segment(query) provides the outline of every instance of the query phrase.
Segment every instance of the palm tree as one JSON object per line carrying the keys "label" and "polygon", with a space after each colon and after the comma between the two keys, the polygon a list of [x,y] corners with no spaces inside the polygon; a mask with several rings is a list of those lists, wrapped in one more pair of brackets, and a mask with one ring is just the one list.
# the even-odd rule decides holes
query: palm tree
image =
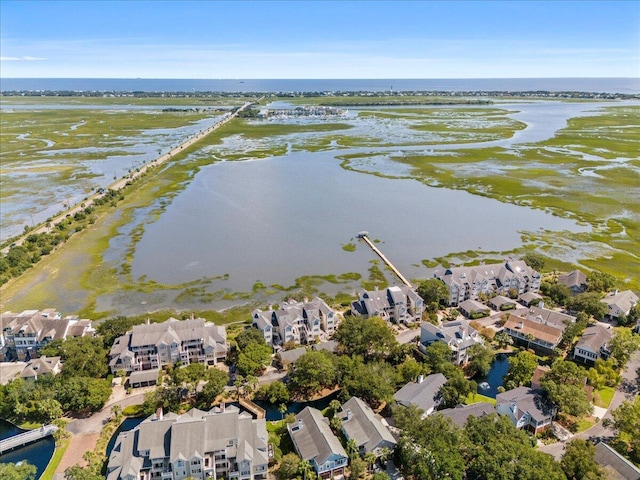
{"label": "palm tree", "polygon": [[284,419],[284,414],[285,414],[287,410],[287,406],[285,403],[281,403],[278,409],[281,414],[281,418]]}
{"label": "palm tree", "polygon": [[347,442],[346,450],[350,460],[353,460],[358,454],[358,447],[357,443],[355,439],[351,438]]}
{"label": "palm tree", "polygon": [[334,415],[337,413],[341,406],[341,404],[339,400],[335,399],[329,403],[329,408],[333,411]]}
{"label": "palm tree", "polygon": [[370,473],[372,469],[377,457],[376,456],[373,452],[366,452],[364,456],[364,460],[365,460],[368,466],[368,470]]}
{"label": "palm tree", "polygon": [[307,460],[303,459],[300,463],[298,467],[298,471],[303,475],[303,480],[306,480],[308,475],[311,473],[311,469],[312,469],[310,462]]}
{"label": "palm tree", "polygon": [[392,452],[391,451],[388,447],[384,447],[380,449],[379,453],[379,457],[382,464],[385,464],[390,457]]}
{"label": "palm tree", "polygon": [[525,337],[528,343],[527,344],[527,350],[528,348],[529,350],[531,341],[535,339],[534,335],[527,333]]}

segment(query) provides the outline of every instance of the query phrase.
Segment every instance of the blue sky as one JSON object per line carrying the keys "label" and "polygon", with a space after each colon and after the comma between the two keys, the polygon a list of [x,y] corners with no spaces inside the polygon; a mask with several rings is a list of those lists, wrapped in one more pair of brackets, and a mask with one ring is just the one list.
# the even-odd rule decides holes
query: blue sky
{"label": "blue sky", "polygon": [[501,78],[528,77],[640,77],[640,1],[448,1],[210,1],[31,1],[1,0],[0,5],[0,73],[1,77],[194,78]]}

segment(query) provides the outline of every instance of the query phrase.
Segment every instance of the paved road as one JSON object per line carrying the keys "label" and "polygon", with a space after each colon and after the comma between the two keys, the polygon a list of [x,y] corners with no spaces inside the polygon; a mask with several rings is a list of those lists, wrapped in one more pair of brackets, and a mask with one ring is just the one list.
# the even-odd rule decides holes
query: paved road
{"label": "paved road", "polygon": [[[622,375],[622,380],[617,389],[607,412],[603,418],[612,420],[611,412],[627,400],[633,400],[640,392],[639,378],[637,376],[636,372],[640,365],[640,351],[637,351],[631,358],[625,370]],[[601,439],[606,440],[614,436],[614,431],[604,426],[602,420],[595,425],[589,429],[573,436],[572,438],[579,438],[587,440]],[[564,442],[558,442],[553,444],[541,446],[539,450],[552,455],[559,460],[564,451]]]}

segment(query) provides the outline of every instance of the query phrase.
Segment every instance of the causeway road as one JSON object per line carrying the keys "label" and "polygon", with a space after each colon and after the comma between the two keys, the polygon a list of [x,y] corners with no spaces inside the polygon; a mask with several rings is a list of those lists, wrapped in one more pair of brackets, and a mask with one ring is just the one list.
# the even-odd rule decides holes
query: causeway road
{"label": "causeway road", "polygon": [[[246,102],[236,110],[227,114],[220,120],[208,128],[197,133],[172,149],[140,167],[137,171],[131,173],[122,178],[115,181],[103,189],[106,191],[111,190],[117,191],[123,188],[126,184],[140,177],[151,167],[156,167],[168,161],[178,153],[194,144],[238,116],[238,114],[249,107],[254,102]],[[72,216],[81,211],[85,208],[92,205],[96,199],[103,195],[100,193],[94,193],[85,200],[72,206],[66,210],[52,218],[50,222],[40,224],[11,243],[16,246],[23,244],[27,237],[32,234],[48,233],[52,231],[56,224],[62,221],[68,216]],[[10,247],[9,245],[0,251],[4,255],[6,255]]]}

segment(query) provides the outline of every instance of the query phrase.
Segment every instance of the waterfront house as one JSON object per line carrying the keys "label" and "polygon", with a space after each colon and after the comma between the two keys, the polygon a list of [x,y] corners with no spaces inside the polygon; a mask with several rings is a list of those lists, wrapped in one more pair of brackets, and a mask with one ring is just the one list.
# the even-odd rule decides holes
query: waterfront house
{"label": "waterfront house", "polygon": [[326,479],[344,475],[348,461],[348,457],[338,438],[332,432],[327,418],[317,409],[310,407],[306,407],[295,416],[296,422],[286,425],[296,451],[301,458],[309,462],[319,477]]}
{"label": "waterfront house", "polygon": [[544,392],[541,390],[536,390],[526,387],[518,387],[498,394],[496,398],[496,410],[499,414],[508,416],[515,426],[519,429],[525,429],[534,434],[536,434],[550,426],[557,411],[556,409],[544,400]]}
{"label": "waterfront house", "polygon": [[631,310],[638,302],[639,298],[635,293],[630,290],[620,292],[616,291],[604,297],[601,301],[607,305],[607,311],[605,318],[612,320],[616,320],[621,316],[630,314]]}
{"label": "waterfront house", "polygon": [[201,363],[207,365],[213,365],[225,360],[229,348],[226,339],[226,331],[224,326],[217,326],[200,318],[193,318],[181,321],[171,317],[167,321],[160,323],[150,323],[134,326],[131,331],[115,340],[110,352],[110,367],[113,374],[121,370],[128,372],[158,369],[170,364],[181,362],[184,366],[193,363]]}
{"label": "waterfront house", "polygon": [[252,312],[252,325],[262,333],[266,343],[278,349],[287,342],[306,343],[332,336],[338,324],[338,318],[335,312],[319,296],[310,301],[306,297],[302,303],[292,299],[281,303],[278,309],[274,309],[270,306],[267,311],[257,309]]}
{"label": "waterfront house", "polygon": [[351,310],[352,314],[362,316],[366,318],[377,316],[393,323],[401,323],[410,324],[421,320],[423,308],[423,300],[412,287],[404,286],[390,286],[383,290],[365,291],[361,292],[359,299],[351,303]]}
{"label": "waterfront house", "polygon": [[544,323],[544,321],[532,320],[516,316],[515,314],[510,314],[508,319],[503,327],[503,331],[512,337],[514,343],[543,351],[545,353],[551,353],[559,344],[562,339],[563,330],[549,324]]}
{"label": "waterfront house", "polygon": [[593,365],[597,359],[607,359],[610,355],[609,344],[614,335],[610,327],[606,327],[599,325],[592,325],[586,328],[579,340],[576,344],[574,350],[574,359],[579,360],[587,364]]}
{"label": "waterfront house", "polygon": [[117,438],[107,465],[107,480],[147,480],[158,479],[167,480],[223,478],[233,479],[262,480],[267,478],[268,462],[268,438],[265,419],[253,419],[251,415],[233,406],[223,405],[206,412],[194,409],[182,415],[171,413],[163,415],[161,411],[145,420],[133,430],[121,433]]}
{"label": "waterfront house", "polygon": [[450,322],[446,322],[439,326],[434,325],[428,322],[421,323],[420,343],[419,348],[423,353],[429,345],[434,342],[442,342],[448,345],[452,352],[451,361],[458,365],[464,364],[469,360],[468,353],[468,349],[475,344],[483,344],[484,342],[481,335],[471,326],[469,320],[458,320]]}
{"label": "waterfront house", "polygon": [[39,356],[38,352],[42,347],[55,340],[63,340],[70,337],[93,336],[95,331],[90,320],[80,319],[76,316],[68,316],[63,319],[61,314],[54,309],[46,309],[41,311],[35,310],[26,310],[19,313],[15,313],[8,311],[0,315],[0,361],[18,360],[25,361]]}
{"label": "waterfront house", "polygon": [[423,411],[423,418],[434,412],[438,406],[442,403],[442,398],[440,390],[447,380],[443,374],[439,373],[424,377],[420,375],[417,382],[410,382],[405,385],[394,394],[394,398],[398,404],[404,406],[415,405]]}
{"label": "waterfront house", "polygon": [[582,271],[578,270],[574,270],[566,274],[559,275],[557,279],[558,284],[567,286],[571,291],[574,295],[588,291],[587,290],[587,276]]}
{"label": "waterfront house", "polygon": [[524,261],[509,260],[502,263],[467,267],[454,267],[443,270],[436,270],[434,277],[440,279],[447,287],[449,291],[448,306],[457,306],[465,300],[478,300],[481,294],[488,295],[493,293],[506,294],[512,289],[521,294],[528,292],[537,292],[540,286],[541,278],[539,273],[527,265]]}
{"label": "waterfront house", "polygon": [[341,429],[347,440],[353,439],[356,443],[358,447],[358,451],[360,455],[372,452],[377,456],[380,456],[382,449],[386,448],[390,450],[394,449],[397,443],[389,430],[385,420],[379,415],[375,413],[364,401],[357,397],[351,397],[342,407],[341,411],[336,414],[342,420]]}

